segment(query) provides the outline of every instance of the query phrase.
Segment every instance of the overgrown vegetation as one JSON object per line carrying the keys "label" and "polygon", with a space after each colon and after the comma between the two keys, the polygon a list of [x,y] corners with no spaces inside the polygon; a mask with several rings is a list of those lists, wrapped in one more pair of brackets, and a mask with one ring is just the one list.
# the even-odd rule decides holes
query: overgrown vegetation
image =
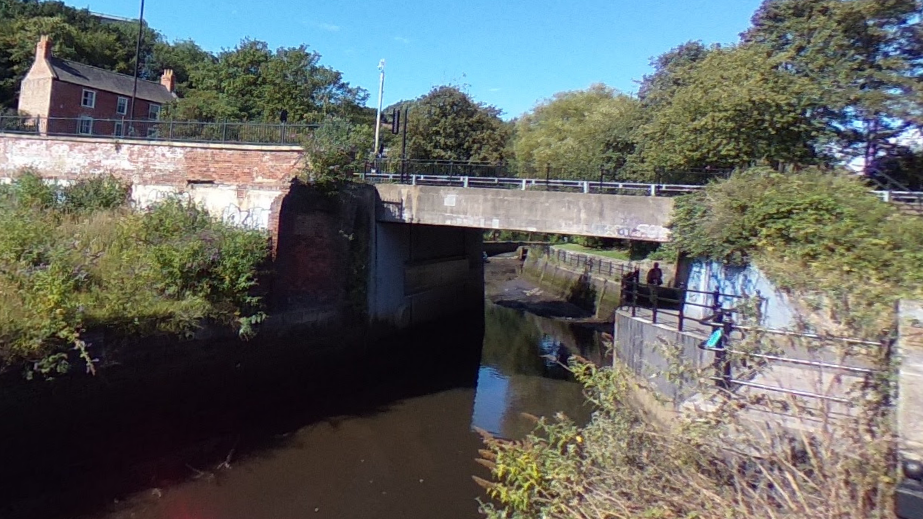
{"label": "overgrown vegetation", "polygon": [[[893,483],[889,438],[874,405],[866,405],[852,418],[836,421],[815,418],[811,410],[786,398],[725,398],[713,410],[693,412],[666,430],[638,405],[639,387],[632,382],[632,374],[621,368],[598,369],[582,360],[571,365],[596,410],[588,426],[579,427],[563,416],[538,420],[535,432],[519,442],[499,439],[482,432],[486,443],[479,462],[490,469],[491,481],[475,478],[486,489],[491,500],[482,502],[481,511],[491,519],[559,518],[654,519],[683,518],[890,518],[890,499]],[[769,431],[746,418],[747,411],[767,411],[787,403],[791,423],[815,422],[813,434],[794,428],[787,433],[777,424]]]}
{"label": "overgrown vegetation", "polygon": [[84,339],[86,330],[104,329],[127,337],[161,332],[191,335],[204,319],[236,327],[244,337],[253,333],[253,325],[262,319],[259,298],[250,294],[260,266],[268,256],[268,240],[263,232],[232,227],[211,217],[190,202],[178,198],[168,199],[145,211],[135,211],[128,207],[128,186],[110,177],[95,177],[65,186],[49,184],[28,171],[0,190],[0,288],[0,371],[19,365],[46,374],[66,371],[75,358],[68,351],[75,348],[87,363],[88,369],[94,369]]}
{"label": "overgrown vegetation", "polygon": [[894,305],[899,298],[920,295],[923,278],[923,219],[903,214],[894,206],[881,202],[862,182],[846,174],[810,169],[794,174],[780,174],[768,168],[756,168],[736,173],[730,180],[713,183],[702,192],[677,199],[672,225],[675,247],[695,257],[710,258],[734,264],[752,262],[764,270],[779,287],[804,294],[815,308],[826,308],[833,320],[845,326],[846,333],[876,337],[889,328]]}

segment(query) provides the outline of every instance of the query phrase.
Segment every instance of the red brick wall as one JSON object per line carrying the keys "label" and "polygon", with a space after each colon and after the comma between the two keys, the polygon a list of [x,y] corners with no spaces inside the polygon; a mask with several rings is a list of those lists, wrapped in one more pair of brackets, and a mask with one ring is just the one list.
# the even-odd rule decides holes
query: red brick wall
{"label": "red brick wall", "polygon": [[[95,107],[91,108],[81,106],[84,87],[54,80],[49,109],[49,118],[60,118],[73,119],[85,116],[95,119],[110,120],[114,119],[131,118],[127,115],[117,114],[118,97],[126,97],[114,93],[92,89],[96,94]],[[76,121],[52,121],[47,129],[48,133],[63,133],[72,134],[76,133]],[[135,120],[148,118],[151,102],[137,98],[133,112]],[[93,127],[93,133],[97,135],[112,135],[114,130],[113,122],[95,121]]]}
{"label": "red brick wall", "polygon": [[72,179],[89,174],[111,174],[135,183],[169,184],[183,186],[189,181],[210,181],[221,184],[258,185],[277,185],[284,188],[303,168],[303,151],[297,146],[260,146],[217,144],[202,144],[101,139],[78,137],[47,137],[24,135],[2,135],[0,139],[0,176],[8,176],[26,167],[34,168],[44,177]]}

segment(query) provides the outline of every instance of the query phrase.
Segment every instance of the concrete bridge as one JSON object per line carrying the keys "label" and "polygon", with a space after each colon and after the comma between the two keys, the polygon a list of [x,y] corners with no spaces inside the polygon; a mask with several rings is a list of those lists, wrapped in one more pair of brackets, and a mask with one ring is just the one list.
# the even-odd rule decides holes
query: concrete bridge
{"label": "concrete bridge", "polygon": [[380,199],[376,214],[379,222],[431,225],[480,229],[496,229],[667,242],[670,238],[667,226],[673,210],[673,198],[662,197],[594,194],[434,186],[389,184],[376,184]]}

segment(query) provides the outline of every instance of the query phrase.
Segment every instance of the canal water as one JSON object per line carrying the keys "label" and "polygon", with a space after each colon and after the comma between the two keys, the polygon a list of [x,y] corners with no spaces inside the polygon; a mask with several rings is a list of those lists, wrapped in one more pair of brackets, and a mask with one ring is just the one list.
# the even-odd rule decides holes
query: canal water
{"label": "canal water", "polygon": [[[471,476],[487,477],[486,470],[474,462],[482,443],[475,427],[506,438],[522,438],[533,426],[523,413],[549,417],[560,411],[579,421],[587,420],[591,411],[584,403],[581,388],[557,362],[575,354],[606,363],[599,331],[564,319],[530,314],[523,293],[535,300],[542,292],[520,280],[507,279],[487,287],[495,302],[487,301],[483,317],[475,316],[382,347],[364,363],[350,365],[350,376],[333,376],[319,384],[284,383],[269,389],[254,385],[250,398],[235,387],[226,410],[198,420],[167,415],[161,420],[128,427],[155,431],[132,443],[151,441],[156,455],[136,456],[121,464],[109,460],[101,473],[70,474],[80,491],[46,494],[28,505],[6,509],[15,516],[80,517],[99,519],[236,519],[339,518],[473,519],[479,517],[477,499],[485,496]],[[185,439],[157,443],[164,437]],[[186,429],[210,431],[204,436]]]}

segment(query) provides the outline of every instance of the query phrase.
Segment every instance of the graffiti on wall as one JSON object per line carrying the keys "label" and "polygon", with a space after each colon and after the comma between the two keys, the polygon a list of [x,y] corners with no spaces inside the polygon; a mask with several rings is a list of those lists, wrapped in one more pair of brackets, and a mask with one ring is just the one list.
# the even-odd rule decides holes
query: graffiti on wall
{"label": "graffiti on wall", "polygon": [[619,227],[617,232],[619,237],[629,239],[639,239],[652,241],[665,242],[670,241],[670,231],[663,226],[647,224],[638,224],[632,227]]}
{"label": "graffiti on wall", "polygon": [[235,204],[231,203],[225,207],[221,216],[222,220],[231,225],[252,229],[267,230],[269,226],[270,209],[262,207],[253,207],[244,209]]}

